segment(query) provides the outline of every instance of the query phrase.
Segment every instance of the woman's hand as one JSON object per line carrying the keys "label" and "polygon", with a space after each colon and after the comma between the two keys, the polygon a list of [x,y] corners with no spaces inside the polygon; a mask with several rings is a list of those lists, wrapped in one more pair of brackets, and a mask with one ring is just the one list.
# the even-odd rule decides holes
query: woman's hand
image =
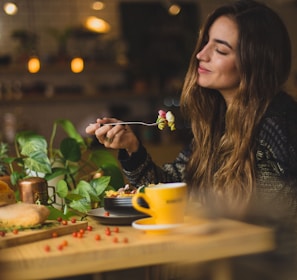
{"label": "woman's hand", "polygon": [[95,135],[99,142],[107,148],[118,149],[126,149],[130,156],[132,153],[137,151],[139,146],[139,142],[136,136],[128,125],[108,125],[108,123],[120,122],[120,120],[113,118],[104,118],[100,119],[97,119],[96,123],[93,123],[86,127],[86,133],[91,135]]}

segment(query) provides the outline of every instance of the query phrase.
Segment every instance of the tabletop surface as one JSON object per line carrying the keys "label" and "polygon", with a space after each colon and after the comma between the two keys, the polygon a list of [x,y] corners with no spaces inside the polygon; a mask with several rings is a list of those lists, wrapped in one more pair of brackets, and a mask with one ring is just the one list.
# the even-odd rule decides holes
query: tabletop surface
{"label": "tabletop surface", "polygon": [[[147,233],[129,226],[114,226],[102,225],[95,219],[88,217],[88,224],[92,226],[92,231],[86,230],[82,237],[75,237],[71,234],[34,242],[0,250],[0,279],[42,279],[96,273],[105,271],[174,262],[198,262],[218,259],[273,250],[274,246],[274,235],[272,229],[230,220],[210,220],[196,219],[184,226],[163,234]],[[48,252],[46,247],[51,248]]]}

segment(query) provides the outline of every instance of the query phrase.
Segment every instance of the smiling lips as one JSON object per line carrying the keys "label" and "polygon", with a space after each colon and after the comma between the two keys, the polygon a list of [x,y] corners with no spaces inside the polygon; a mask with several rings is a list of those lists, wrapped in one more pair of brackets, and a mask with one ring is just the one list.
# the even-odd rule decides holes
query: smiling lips
{"label": "smiling lips", "polygon": [[201,74],[210,73],[210,71],[202,66],[200,64],[198,67],[198,73]]}

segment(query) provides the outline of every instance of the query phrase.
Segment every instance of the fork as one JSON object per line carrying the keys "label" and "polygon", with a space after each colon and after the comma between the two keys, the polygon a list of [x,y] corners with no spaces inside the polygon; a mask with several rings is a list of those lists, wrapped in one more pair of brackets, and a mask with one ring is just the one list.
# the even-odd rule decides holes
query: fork
{"label": "fork", "polygon": [[111,126],[116,125],[137,125],[152,126],[156,126],[160,124],[161,122],[148,123],[137,121],[130,121],[126,122],[121,122],[107,123],[103,125],[113,125]]}

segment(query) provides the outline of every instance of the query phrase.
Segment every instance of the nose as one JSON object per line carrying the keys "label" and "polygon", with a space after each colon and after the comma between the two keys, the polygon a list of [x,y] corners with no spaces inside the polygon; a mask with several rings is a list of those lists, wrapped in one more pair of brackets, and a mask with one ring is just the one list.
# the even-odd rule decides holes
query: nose
{"label": "nose", "polygon": [[205,61],[209,59],[209,55],[207,53],[207,49],[205,45],[197,54],[196,57],[199,61],[203,60]]}

